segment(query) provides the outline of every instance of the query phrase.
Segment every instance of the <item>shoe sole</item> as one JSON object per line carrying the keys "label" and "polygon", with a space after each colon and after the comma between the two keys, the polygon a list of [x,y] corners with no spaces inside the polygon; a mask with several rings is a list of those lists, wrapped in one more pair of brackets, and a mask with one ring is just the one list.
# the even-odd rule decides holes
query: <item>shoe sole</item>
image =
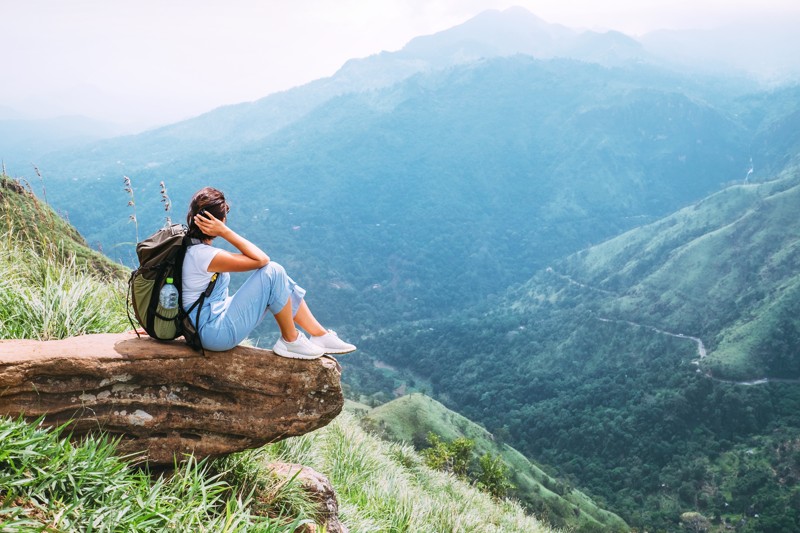
{"label": "shoe sole", "polygon": [[272,352],[279,356],[286,358],[298,359],[311,360],[320,358],[325,355],[324,353],[317,355],[306,355],[300,354],[293,352],[284,351],[280,349],[273,348]]}
{"label": "shoe sole", "polygon": [[325,353],[328,354],[338,354],[338,355],[350,353],[354,352],[358,348],[355,348],[351,349],[331,350],[326,350]]}

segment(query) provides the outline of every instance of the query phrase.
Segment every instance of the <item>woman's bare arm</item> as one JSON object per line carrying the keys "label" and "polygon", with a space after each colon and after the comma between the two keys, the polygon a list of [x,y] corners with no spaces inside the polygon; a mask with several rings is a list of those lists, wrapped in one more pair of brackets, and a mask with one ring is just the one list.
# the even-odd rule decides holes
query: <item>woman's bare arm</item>
{"label": "woman's bare arm", "polygon": [[258,269],[268,264],[270,259],[260,248],[235,232],[230,228],[226,226],[225,222],[218,219],[206,211],[205,217],[199,214],[195,215],[194,221],[203,233],[210,236],[223,238],[241,252],[240,254],[233,254],[223,250],[217,253],[208,266],[208,272],[243,272]]}

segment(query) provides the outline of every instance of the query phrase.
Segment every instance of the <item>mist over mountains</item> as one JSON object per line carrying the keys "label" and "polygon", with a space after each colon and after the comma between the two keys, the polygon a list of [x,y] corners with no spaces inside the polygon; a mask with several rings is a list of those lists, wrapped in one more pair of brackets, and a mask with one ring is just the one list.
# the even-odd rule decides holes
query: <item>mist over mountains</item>
{"label": "mist over mountains", "polygon": [[[132,178],[140,238],[162,225],[166,216],[181,220],[190,195],[204,184],[222,188],[233,205],[229,225],[261,245],[306,287],[322,321],[358,341],[361,350],[343,362],[352,393],[372,399],[389,397],[396,390],[423,390],[509,439],[517,448],[563,472],[634,526],[677,530],[680,514],[694,510],[743,531],[793,531],[798,526],[797,500],[800,386],[796,217],[800,155],[800,87],[790,83],[765,88],[741,69],[755,61],[724,45],[729,31],[650,34],[639,40],[614,32],[583,32],[547,23],[516,7],[503,12],[487,12],[451,30],[414,39],[402,50],[350,61],[335,75],[255,102],[228,106],[164,128],[49,154],[40,161],[49,199],[86,237],[113,258],[131,265],[135,238],[121,176]],[[788,55],[757,55],[755,44],[749,49],[771,81],[791,79],[796,66]],[[158,182],[166,182],[174,209],[164,213]],[[268,344],[276,333],[268,326],[257,334]]]}
{"label": "mist over mountains", "polygon": [[[501,11],[487,11],[460,25],[442,32],[413,39],[403,49],[348,61],[332,78],[308,84],[304,87],[315,86],[314,94],[324,93],[328,97],[347,92],[388,86],[416,73],[490,57],[524,54],[541,59],[559,57],[599,63],[608,66],[642,62],[679,69],[738,76],[743,86],[753,87],[755,82],[773,85],[799,79],[800,63],[793,51],[800,47],[795,29],[799,21],[790,19],[760,19],[703,30],[666,30],[654,31],[637,38],[617,31],[580,30],[546,22],[518,6]],[[116,132],[136,131],[144,126],[115,124],[111,129],[114,102],[112,96],[95,87],[85,84],[48,93],[46,88],[40,88],[39,93],[20,96],[25,105],[14,110],[14,104],[0,108],[0,119],[33,120],[85,114],[99,125],[91,138],[111,137]],[[292,98],[279,104],[289,117],[301,115],[320,103],[319,97],[304,98],[298,93],[310,94],[294,88]],[[29,162],[16,157],[16,146],[0,134],[0,155],[7,163],[23,167]],[[241,114],[266,113],[262,101],[238,105]],[[56,147],[33,141],[25,146],[38,158]],[[263,115],[266,122],[280,128],[287,119],[280,110]],[[214,135],[218,139],[228,138],[222,130]],[[249,127],[244,120],[236,125]],[[183,130],[195,123],[189,120]],[[11,131],[10,126],[0,131]]]}

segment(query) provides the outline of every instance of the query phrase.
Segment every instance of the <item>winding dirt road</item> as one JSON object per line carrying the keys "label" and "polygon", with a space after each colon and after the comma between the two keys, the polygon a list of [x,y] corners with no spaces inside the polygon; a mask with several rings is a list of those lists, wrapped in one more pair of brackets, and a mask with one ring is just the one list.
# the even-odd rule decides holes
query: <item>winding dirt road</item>
{"label": "winding dirt road", "polygon": [[[703,342],[700,338],[689,335],[667,331],[654,326],[637,323],[632,321],[613,319],[602,317],[596,317],[596,319],[602,322],[613,323],[620,323],[635,327],[644,328],[665,335],[677,338],[690,340],[696,343],[697,349],[698,359],[693,361],[692,364],[699,366],[702,359],[707,356],[707,350]],[[707,372],[703,374],[708,378],[717,382],[745,386],[753,386],[773,383],[796,384],[800,384],[800,379],[762,378],[744,381],[728,380],[714,377]],[[546,272],[552,274],[569,283],[592,291],[601,293],[612,296],[619,296],[618,294],[610,291],[593,287],[575,280],[569,276],[557,272],[551,267],[547,267]]]}

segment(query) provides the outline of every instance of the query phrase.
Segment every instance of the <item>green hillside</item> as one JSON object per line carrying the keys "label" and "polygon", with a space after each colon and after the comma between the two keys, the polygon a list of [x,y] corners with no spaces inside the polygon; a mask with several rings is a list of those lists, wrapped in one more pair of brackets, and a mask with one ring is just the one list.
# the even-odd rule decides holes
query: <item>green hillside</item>
{"label": "green hillside", "polygon": [[574,256],[555,270],[594,289],[608,292],[597,312],[610,318],[633,321],[701,338],[709,356],[700,361],[701,367],[717,378],[748,380],[767,378],[800,379],[800,332],[798,318],[800,272],[797,266],[800,259],[800,220],[796,215],[800,199],[800,171],[794,168],[785,172],[783,178],[767,183],[735,186],[653,224],[643,227]]}
{"label": "green hillside", "polygon": [[13,179],[5,175],[0,175],[0,236],[9,243],[13,241],[22,242],[32,247],[38,253],[45,254],[49,249],[63,257],[73,255],[78,264],[86,266],[92,270],[102,274],[123,275],[125,269],[102,254],[91,249],[75,227],[67,222],[48,205],[42,201],[37,201],[28,183]]}
{"label": "green hillside", "polygon": [[186,464],[170,476],[150,474],[113,456],[113,445],[92,438],[76,446],[36,427],[0,417],[0,528],[4,531],[52,530],[77,533],[90,530],[135,531],[210,531],[291,533],[304,524],[313,524],[318,519],[299,487],[271,475],[267,464],[272,461],[299,463],[326,474],[336,490],[341,521],[353,531],[544,533],[555,531],[523,512],[522,507],[509,501],[498,501],[450,475],[427,468],[413,448],[385,442],[363,431],[352,417],[345,413],[325,428],[308,435],[214,461]]}
{"label": "green hillside", "polygon": [[435,397],[491,430],[507,428],[509,443],[541,464],[558,465],[559,473],[635,527],[677,530],[681,514],[696,511],[717,522],[719,530],[736,522],[743,531],[793,531],[800,526],[800,516],[794,510],[798,472],[797,440],[800,436],[800,386],[797,369],[800,340],[797,327],[798,291],[796,206],[800,204],[800,175],[791,167],[771,182],[733,186],[659,221],[553,263],[525,284],[512,289],[490,310],[481,307],[438,320],[387,329],[362,342],[362,350],[380,358],[374,383],[382,383],[388,368],[395,368],[392,387],[421,375]]}
{"label": "green hillside", "polygon": [[124,309],[124,268],[89,248],[75,229],[18,182],[4,175],[0,175],[0,292],[0,338],[35,338],[46,340],[87,333],[116,332],[130,328]]}
{"label": "green hillside", "polygon": [[625,531],[629,528],[619,517],[600,508],[583,493],[551,477],[512,447],[500,441],[479,425],[448,409],[440,403],[422,394],[411,394],[394,400],[370,410],[362,417],[362,424],[393,441],[424,446],[426,436],[431,431],[449,442],[463,436],[475,442],[474,454],[477,458],[486,453],[500,456],[509,468],[511,481],[516,488],[512,493],[527,507],[535,510],[537,516],[545,516],[548,522],[558,527],[580,531]]}

